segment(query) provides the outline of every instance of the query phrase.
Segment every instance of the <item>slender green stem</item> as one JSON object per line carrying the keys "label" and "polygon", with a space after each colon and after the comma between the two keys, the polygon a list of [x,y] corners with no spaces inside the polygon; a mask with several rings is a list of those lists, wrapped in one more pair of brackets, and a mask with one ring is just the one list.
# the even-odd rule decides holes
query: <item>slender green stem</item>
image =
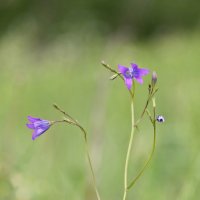
{"label": "slender green stem", "polygon": [[101,61],[101,64],[106,68],[112,72],[116,74],[119,74],[121,78],[123,79],[121,76],[121,74],[116,71],[116,70],[112,68],[107,64],[103,61]]}
{"label": "slender green stem", "polygon": [[147,109],[150,102],[154,96],[155,94],[158,90],[158,88],[154,89],[156,88],[152,88],[152,90],[151,90],[146,102],[146,103],[142,112],[138,120],[136,121],[135,126],[136,128],[142,119]]}
{"label": "slender green stem", "polygon": [[123,200],[125,200],[127,195],[128,185],[128,179],[127,181],[128,173],[128,167],[130,155],[131,150],[133,141],[134,131],[134,101],[132,97],[131,108],[131,122],[132,126],[131,127],[131,132],[128,148],[126,156],[125,164],[124,179],[124,189]]}
{"label": "slender green stem", "polygon": [[89,164],[90,169],[92,174],[93,183],[96,195],[98,200],[100,200],[100,197],[97,187],[95,175],[92,164],[91,159],[89,152],[88,143],[87,137],[87,133],[83,127],[79,124],[77,122],[76,126],[77,125],[83,133],[84,134],[84,138],[86,150],[87,157]]}
{"label": "slender green stem", "polygon": [[141,177],[145,170],[148,166],[150,162],[151,161],[155,151],[156,143],[156,121],[155,116],[156,118],[156,112],[155,101],[153,98],[153,122],[152,120],[153,126],[153,135],[154,133],[153,139],[153,143],[151,152],[149,157],[144,166],[140,171],[138,174],[131,182],[128,186],[127,188],[128,190],[135,184],[137,180]]}
{"label": "slender green stem", "polygon": [[60,120],[54,121],[54,123],[63,122],[69,123],[74,125],[78,127],[79,127],[82,132],[84,136],[84,140],[85,144],[86,152],[89,165],[92,175],[92,179],[94,188],[97,198],[97,200],[101,200],[97,187],[96,180],[94,172],[92,165],[92,163],[90,155],[88,146],[87,133],[85,129],[76,121],[72,122],[68,122],[70,121],[63,119],[65,120]]}
{"label": "slender green stem", "polygon": [[141,115],[140,114],[140,118],[136,121],[135,126],[137,126],[139,124],[143,117],[146,111],[150,101],[152,97],[150,94],[147,100],[144,108]]}
{"label": "slender green stem", "polygon": [[146,109],[146,112],[152,124],[154,123],[154,121],[148,109]]}
{"label": "slender green stem", "polygon": [[71,121],[77,122],[74,118],[67,113],[56,104],[53,104],[53,107],[63,114]]}
{"label": "slender green stem", "polygon": [[53,121],[52,123],[66,122],[67,123],[77,126],[82,132],[84,137],[84,141],[85,145],[86,153],[89,165],[90,170],[92,174],[92,179],[94,188],[97,198],[97,200],[101,200],[97,187],[95,175],[92,164],[90,155],[88,145],[87,133],[85,129],[79,124],[77,120],[76,120],[67,113],[62,109],[55,104],[53,106],[59,111],[67,117],[62,120]]}
{"label": "slender green stem", "polygon": [[78,127],[79,127],[82,132],[84,136],[84,144],[85,142],[86,153],[89,165],[92,175],[93,184],[94,188],[97,198],[97,200],[101,200],[97,187],[95,175],[92,164],[91,159],[89,152],[88,143],[87,137],[87,133],[85,129],[76,121],[72,122],[68,122],[70,121],[63,119],[65,120],[59,120],[55,121],[55,123],[60,122],[64,122],[72,124]]}
{"label": "slender green stem", "polygon": [[127,189],[130,189],[142,175],[147,167],[148,167],[149,164],[152,159],[155,149],[156,143],[156,128],[154,125],[154,135],[152,149],[149,157],[147,161],[144,166],[138,174],[134,179],[134,181],[133,179],[129,185],[128,185]]}

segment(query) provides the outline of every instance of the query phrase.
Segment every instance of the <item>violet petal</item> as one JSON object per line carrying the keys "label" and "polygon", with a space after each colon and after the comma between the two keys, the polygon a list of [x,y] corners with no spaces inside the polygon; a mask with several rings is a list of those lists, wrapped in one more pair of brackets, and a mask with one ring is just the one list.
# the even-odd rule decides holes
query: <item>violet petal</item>
{"label": "violet petal", "polygon": [[128,68],[121,65],[118,65],[119,72],[124,75],[125,75],[125,74],[128,70]]}
{"label": "violet petal", "polygon": [[128,89],[130,90],[132,86],[132,79],[130,78],[123,78],[125,79],[125,83]]}

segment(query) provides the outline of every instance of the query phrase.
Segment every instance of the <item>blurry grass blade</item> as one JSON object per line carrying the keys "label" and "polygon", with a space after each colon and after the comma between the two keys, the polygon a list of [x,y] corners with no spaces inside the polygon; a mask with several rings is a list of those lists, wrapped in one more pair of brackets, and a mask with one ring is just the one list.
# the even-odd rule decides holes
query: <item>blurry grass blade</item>
{"label": "blurry grass blade", "polygon": [[112,80],[116,79],[119,75],[120,74],[115,74],[113,75],[108,79]]}
{"label": "blurry grass blade", "polygon": [[101,64],[106,68],[112,72],[117,74],[118,72],[110,67],[109,65],[104,62],[106,61],[101,61]]}

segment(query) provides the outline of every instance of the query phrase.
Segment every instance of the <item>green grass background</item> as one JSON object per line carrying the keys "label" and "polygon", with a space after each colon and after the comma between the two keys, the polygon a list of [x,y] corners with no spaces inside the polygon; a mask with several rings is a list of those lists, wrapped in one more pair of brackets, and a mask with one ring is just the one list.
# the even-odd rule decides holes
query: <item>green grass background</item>
{"label": "green grass background", "polygon": [[[62,115],[53,108],[51,104],[56,103],[73,116],[89,131],[89,145],[97,179],[99,190],[103,200],[122,200],[123,188],[123,174],[126,150],[130,133],[130,105],[128,93],[124,85],[120,80],[112,81],[108,80],[111,74],[99,64],[103,59],[113,67],[117,69],[117,64],[122,64],[127,66],[132,62],[136,62],[142,67],[157,71],[159,91],[157,95],[157,111],[166,117],[166,122],[158,125],[157,148],[150,166],[142,177],[128,194],[128,200],[132,199],[147,200],[153,199],[166,200],[195,200],[200,198],[200,175],[199,171],[200,165],[199,141],[200,117],[199,107],[200,97],[199,93],[200,75],[199,65],[200,45],[199,31],[191,32],[177,33],[155,38],[150,41],[142,42],[134,42],[119,36],[105,39],[97,35],[69,34],[64,35],[48,45],[35,47],[30,33],[25,30],[16,30],[2,37],[0,44],[0,161],[0,200],[7,200],[92,200],[96,199],[91,182],[91,176],[85,154],[82,134],[77,128],[62,124],[56,125],[43,135],[34,141],[31,140],[31,131],[25,126],[28,115],[51,120],[61,119]],[[152,128],[146,117],[140,128],[140,133],[135,133],[134,144],[131,156],[129,175],[133,177],[142,166],[148,156],[152,143]],[[144,106],[147,95],[147,89],[151,76],[146,76],[144,85],[136,84],[136,116],[138,116]]]}

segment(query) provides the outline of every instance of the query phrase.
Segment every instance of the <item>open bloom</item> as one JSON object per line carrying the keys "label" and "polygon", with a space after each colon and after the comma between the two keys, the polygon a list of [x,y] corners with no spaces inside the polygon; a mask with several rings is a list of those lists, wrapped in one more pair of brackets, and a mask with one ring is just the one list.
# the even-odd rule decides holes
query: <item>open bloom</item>
{"label": "open bloom", "polygon": [[132,83],[133,79],[134,79],[141,84],[143,83],[143,81],[142,77],[148,74],[149,73],[149,69],[139,68],[137,64],[134,64],[132,63],[130,68],[124,67],[126,66],[118,65],[119,72],[123,75],[125,82],[126,85],[129,90],[131,89],[132,85]]}
{"label": "open bloom", "polygon": [[41,119],[40,118],[36,118],[29,116],[28,115],[28,119],[30,123],[28,124],[26,124],[28,128],[32,129],[34,130],[32,134],[32,139],[34,140],[39,136],[49,129],[52,124],[50,121]]}

